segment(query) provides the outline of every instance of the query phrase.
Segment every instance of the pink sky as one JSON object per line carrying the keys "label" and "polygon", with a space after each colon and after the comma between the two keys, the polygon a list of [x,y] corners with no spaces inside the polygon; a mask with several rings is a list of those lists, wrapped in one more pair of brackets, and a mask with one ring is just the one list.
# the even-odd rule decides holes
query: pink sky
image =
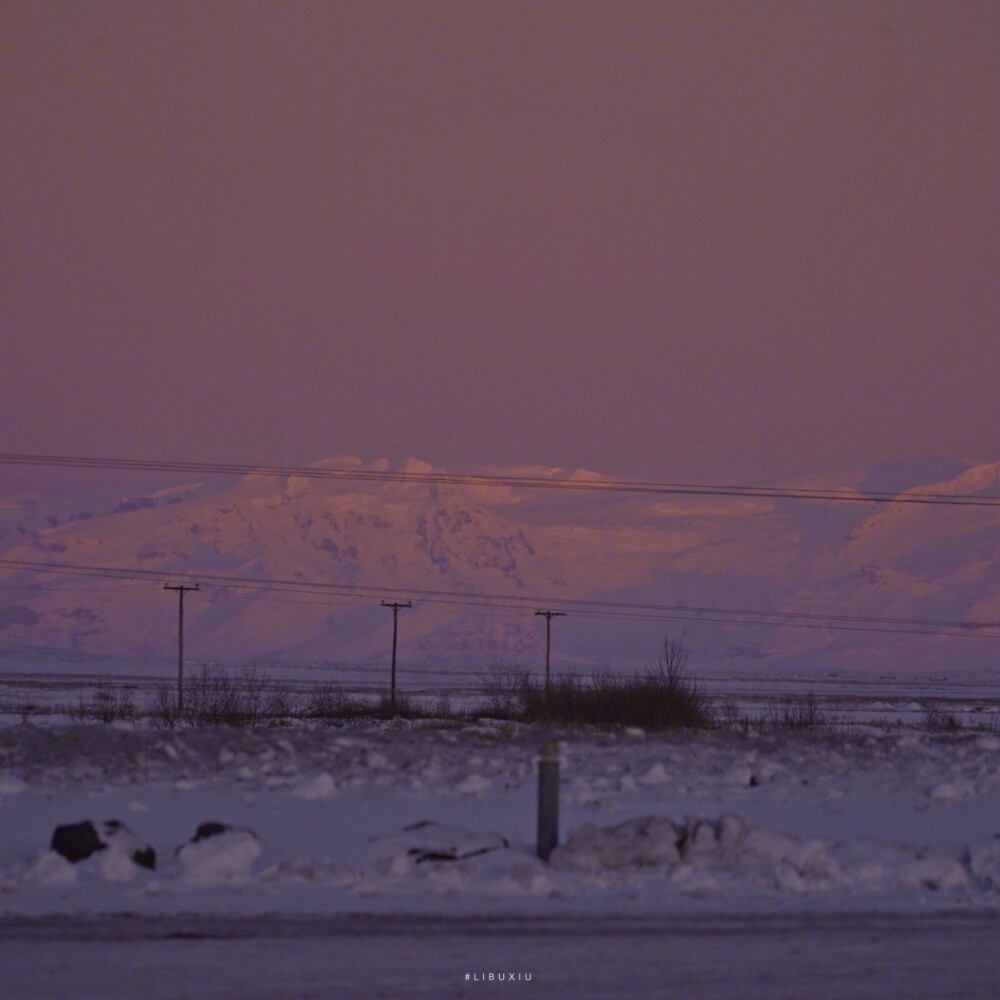
{"label": "pink sky", "polygon": [[420,458],[456,469],[482,463],[584,465],[617,475],[726,482],[924,454],[1000,460],[997,318],[1000,313],[1000,4],[990,0],[821,2],[467,3],[5,0],[0,10],[2,53],[2,255],[0,277],[0,451],[295,464],[334,454]]}

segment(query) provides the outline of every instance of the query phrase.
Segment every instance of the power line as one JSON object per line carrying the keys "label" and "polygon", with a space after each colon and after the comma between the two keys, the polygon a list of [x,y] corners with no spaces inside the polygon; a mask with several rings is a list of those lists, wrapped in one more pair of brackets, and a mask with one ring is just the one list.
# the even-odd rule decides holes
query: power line
{"label": "power line", "polygon": [[[755,609],[606,601],[533,595],[519,595],[408,588],[408,594],[424,603],[445,604],[525,610],[531,605],[543,605],[570,610],[576,615],[599,618],[626,618],[634,620],[672,620],[706,624],[751,624],[874,632],[895,632],[919,630],[919,634],[977,635],[1000,639],[1000,622],[827,614],[819,612],[792,612]],[[398,589],[371,585],[350,585],[271,578],[238,577],[206,572],[174,572],[169,575],[176,578],[200,581],[204,585],[230,589],[248,589],[284,593],[323,594],[331,597],[375,600],[398,594]],[[0,558],[0,566],[13,570],[120,579],[163,579],[163,571],[39,562]]]}
{"label": "power line", "polygon": [[92,593],[96,592],[109,593],[119,593],[137,591],[150,591],[153,587],[153,583],[129,587],[123,586],[96,587],[92,586],[84,587],[48,587],[43,585],[33,584],[18,585],[0,584],[0,590],[10,590],[33,593]]}
{"label": "power line", "polygon": [[168,472],[200,475],[267,476],[405,484],[450,485],[469,487],[500,487],[523,489],[666,495],[808,500],[812,501],[1000,507],[1000,495],[992,495],[867,491],[833,488],[829,489],[635,481],[605,478],[595,479],[550,478],[539,476],[518,476],[411,472],[365,469],[344,469],[203,462],[65,456],[20,453],[0,453],[0,464],[150,472]]}

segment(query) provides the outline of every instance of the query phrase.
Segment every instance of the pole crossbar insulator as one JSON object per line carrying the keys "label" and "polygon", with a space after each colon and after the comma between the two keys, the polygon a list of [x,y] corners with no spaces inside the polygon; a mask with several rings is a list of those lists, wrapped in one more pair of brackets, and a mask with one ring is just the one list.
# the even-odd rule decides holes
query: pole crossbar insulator
{"label": "pole crossbar insulator", "polygon": [[567,613],[549,610],[536,610],[535,616],[544,616],[546,619],[546,649],[545,672],[545,693],[547,698],[550,693],[551,684],[550,667],[551,633],[551,619],[554,617],[562,617]]}
{"label": "pole crossbar insulator", "polygon": [[393,609],[393,634],[391,668],[390,703],[390,711],[394,717],[396,710],[396,666],[398,623],[398,613],[401,608],[412,608],[412,602],[388,602],[383,600],[380,604],[384,607],[389,607]]}
{"label": "pole crossbar insulator", "polygon": [[194,586],[182,585],[174,585],[164,584],[164,589],[177,592],[179,597],[178,651],[178,713],[183,712],[184,704],[184,681],[183,674],[184,652],[183,617],[184,599],[185,593],[200,590],[197,582]]}

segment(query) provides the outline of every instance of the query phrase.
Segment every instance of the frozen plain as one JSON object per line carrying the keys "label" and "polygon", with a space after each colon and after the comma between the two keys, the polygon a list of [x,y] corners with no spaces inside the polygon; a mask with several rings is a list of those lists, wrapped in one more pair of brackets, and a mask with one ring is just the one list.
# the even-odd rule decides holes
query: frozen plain
{"label": "frozen plain", "polygon": [[[483,995],[742,997],[994,997],[1000,980],[1000,737],[993,733],[857,733],[763,734],[723,731],[673,734],[550,732],[483,720],[465,728],[400,724],[261,730],[154,731],[119,725],[6,726],[0,730],[0,958],[4,997],[439,997]],[[46,850],[54,826],[83,819],[120,820],[158,852],[157,870],[141,869],[111,849],[73,866]],[[562,746],[561,845],[549,865],[534,858],[536,765],[540,742],[555,736]],[[196,864],[174,855],[207,820],[255,831],[234,836]]]}

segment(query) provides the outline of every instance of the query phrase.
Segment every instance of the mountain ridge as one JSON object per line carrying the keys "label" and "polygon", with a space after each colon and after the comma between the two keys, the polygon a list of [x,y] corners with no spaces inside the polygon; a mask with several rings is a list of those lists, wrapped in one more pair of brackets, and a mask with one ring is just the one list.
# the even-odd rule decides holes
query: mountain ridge
{"label": "mountain ridge", "polygon": [[[544,634],[526,601],[594,601],[675,607],[657,619],[590,617],[579,607],[558,627],[553,661],[564,666],[643,665],[665,631],[682,637],[705,666],[819,670],[992,669],[1000,640],[921,635],[887,622],[898,632],[858,631],[864,623],[837,621],[845,616],[907,620],[1000,621],[1000,506],[963,507],[759,497],[688,496],[516,488],[510,484],[325,478],[262,472],[192,481],[145,493],[0,497],[0,559],[109,567],[128,573],[215,578],[186,607],[186,642],[192,658],[263,659],[298,657],[369,662],[385,657],[390,624],[371,588],[414,599],[417,606],[405,616],[402,660],[440,664],[538,659]],[[165,653],[176,640],[176,614],[156,579],[115,583],[2,566],[0,578],[0,650],[52,649],[94,654]],[[935,458],[881,467],[886,477],[909,494],[995,494],[1000,492],[1000,464]],[[224,584],[219,577],[297,581],[367,589],[364,597],[299,595]],[[610,482],[592,470],[483,466],[476,475],[543,477],[553,483]],[[446,473],[414,458],[397,467],[340,456],[309,467],[432,475]],[[877,466],[838,476],[798,477],[794,489],[833,487],[873,493]],[[488,607],[421,599],[426,591],[501,596]],[[785,616],[780,627],[760,621],[768,613]],[[913,482],[931,470],[953,478]],[[744,610],[758,611],[755,622],[739,621]],[[685,613],[683,607],[719,609]]]}

